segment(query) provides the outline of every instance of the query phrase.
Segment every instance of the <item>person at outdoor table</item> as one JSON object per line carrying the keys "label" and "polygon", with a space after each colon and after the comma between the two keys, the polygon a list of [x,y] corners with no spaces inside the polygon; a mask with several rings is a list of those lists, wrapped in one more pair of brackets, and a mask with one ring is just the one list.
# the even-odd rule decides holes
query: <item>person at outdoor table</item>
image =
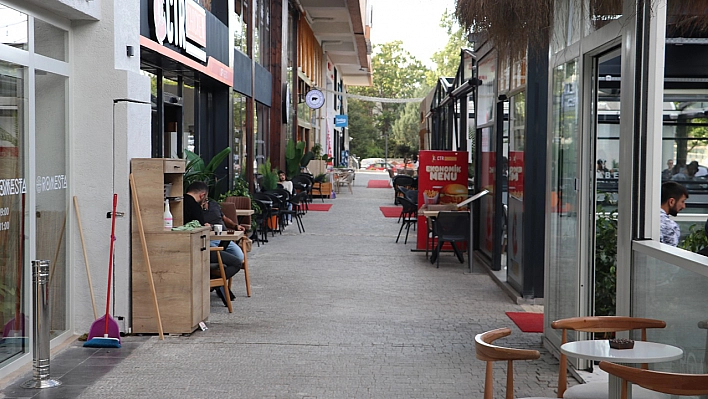
{"label": "person at outdoor table", "polygon": [[[188,186],[184,197],[183,212],[184,223],[187,223],[194,220],[198,221],[203,226],[211,226],[205,221],[203,207],[208,202],[208,186],[203,182],[196,181]],[[243,259],[243,254],[241,251],[241,258],[222,250],[221,257],[225,273],[227,279],[232,277],[240,270]],[[216,252],[210,252],[210,264],[218,263],[218,256]],[[223,292],[217,289],[217,293],[224,303],[226,303]],[[215,274],[212,269],[210,277],[216,278],[221,276]],[[232,292],[230,297],[235,298]]]}
{"label": "person at outdoor table", "polygon": [[279,169],[278,174],[279,180],[278,184],[280,185],[291,194],[293,193],[293,185],[292,181],[287,180],[285,172]]}
{"label": "person at outdoor table", "polygon": [[686,207],[685,202],[689,195],[687,189],[682,185],[674,181],[668,181],[662,184],[661,189],[660,229],[660,242],[674,246],[678,245],[680,234],[680,229],[677,223],[669,218],[669,215],[675,216]]}
{"label": "person at outdoor table", "polygon": [[[223,230],[229,229],[239,231],[245,230],[245,227],[239,225],[223,214],[220,205],[215,201],[209,198],[205,203],[203,210],[203,214],[204,220],[207,224],[214,225],[218,224],[223,226]],[[233,241],[210,240],[210,247],[223,247],[225,252],[235,256],[241,264],[244,259],[244,254],[240,247]]]}

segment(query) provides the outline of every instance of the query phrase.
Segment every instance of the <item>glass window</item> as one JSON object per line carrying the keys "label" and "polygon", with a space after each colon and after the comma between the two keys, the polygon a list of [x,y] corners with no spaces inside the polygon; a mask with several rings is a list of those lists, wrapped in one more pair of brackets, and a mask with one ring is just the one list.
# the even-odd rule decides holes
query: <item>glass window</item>
{"label": "glass window", "polygon": [[[491,127],[486,127],[481,129],[481,175],[480,177],[481,189],[489,190],[491,194],[495,193],[496,181],[495,171],[496,159],[496,145],[495,130]],[[494,195],[486,195],[480,198],[480,214],[483,215],[480,219],[480,241],[479,246],[481,250],[491,258],[493,255],[494,225],[494,216],[495,208]]]}
{"label": "glass window", "polygon": [[[23,270],[26,241],[22,238],[26,234],[24,222],[26,186],[25,182],[24,157],[25,150],[24,141],[27,129],[25,122],[27,118],[25,106],[28,100],[24,90],[26,69],[20,66],[0,61],[0,325],[9,327],[8,337],[27,337],[30,333],[29,311],[24,299],[29,297],[24,291],[24,287],[30,284],[23,284]],[[0,366],[29,351],[28,341],[24,339],[5,339],[0,342]]]}
{"label": "glass window", "polygon": [[496,54],[491,54],[483,59],[479,64],[478,73],[478,77],[483,83],[478,87],[477,122],[477,126],[482,126],[493,121],[496,102],[495,88],[496,88],[496,66],[497,61]]}
{"label": "glass window", "polygon": [[[579,249],[578,231],[577,190],[579,162],[578,96],[577,87],[579,79],[577,73],[578,60],[554,67],[552,78],[552,95],[550,128],[551,140],[551,158],[549,188],[550,192],[549,200],[550,204],[548,239],[549,252],[549,271],[546,297],[547,309],[550,320],[576,316],[579,302],[578,293],[580,289],[578,282],[579,266],[577,256]],[[550,331],[551,335],[559,335],[554,331]]]}
{"label": "glass window", "polygon": [[253,28],[253,49],[252,58],[260,63],[260,59],[261,53],[264,49],[260,45],[261,35],[260,16],[259,14],[261,7],[262,0],[254,0],[253,3],[255,15],[254,19]]}
{"label": "glass window", "polygon": [[67,199],[69,184],[67,179],[66,156],[66,77],[38,70],[35,74],[35,88],[36,114],[41,117],[35,118],[36,180],[35,186],[36,192],[36,258],[52,260],[49,287],[52,294],[50,301],[50,332],[52,339],[67,330],[69,274],[66,259],[66,245]]}
{"label": "glass window", "polygon": [[234,47],[245,54],[248,54],[248,41],[247,32],[248,22],[250,17],[248,5],[250,0],[235,0],[235,6],[236,20],[234,24]]}
{"label": "glass window", "polygon": [[233,158],[234,177],[239,177],[246,168],[245,161],[248,148],[247,149],[246,136],[246,107],[247,97],[239,93],[234,93],[234,102],[233,109],[234,127]]}
{"label": "glass window", "polygon": [[513,90],[525,86],[526,82],[527,66],[527,58],[526,56],[522,59],[514,62],[511,69],[511,90]]}
{"label": "glass window", "polygon": [[10,8],[4,5],[0,4],[0,43],[4,44],[24,50],[28,50],[28,16],[25,14]]}
{"label": "glass window", "polygon": [[551,53],[553,54],[565,48],[566,44],[568,21],[568,4],[569,0],[555,0],[555,3],[553,15],[553,31],[551,41]]}
{"label": "glass window", "polygon": [[585,18],[584,30],[586,35],[590,34],[606,25],[613,20],[619,19],[623,14],[623,6],[622,2],[607,1],[601,0],[592,0],[588,2],[583,2],[585,8],[584,12]]}
{"label": "glass window", "polygon": [[66,61],[67,43],[67,33],[68,32],[36,18],[34,20],[34,34],[35,52],[42,55],[62,61]]}
{"label": "glass window", "polygon": [[255,24],[257,28],[254,32],[254,48],[258,49],[257,53],[254,52],[254,59],[261,65],[267,68],[269,66],[270,58],[270,1],[266,0],[256,0],[257,7],[256,10],[256,20]]}

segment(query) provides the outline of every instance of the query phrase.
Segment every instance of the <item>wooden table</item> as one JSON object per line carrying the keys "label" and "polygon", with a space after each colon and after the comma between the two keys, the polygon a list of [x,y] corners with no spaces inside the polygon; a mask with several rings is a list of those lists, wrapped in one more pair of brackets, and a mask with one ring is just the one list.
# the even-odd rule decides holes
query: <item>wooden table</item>
{"label": "wooden table", "polygon": [[251,209],[235,209],[235,214],[238,216],[244,216],[253,215],[255,211]]}
{"label": "wooden table", "polygon": [[[683,354],[683,350],[677,347],[670,345],[658,343],[642,341],[634,341],[634,349],[610,349],[608,340],[582,340],[580,341],[568,342],[560,347],[561,352],[571,357],[582,358],[591,360],[608,361],[618,363],[654,363],[672,361],[682,358]],[[610,374],[609,376],[608,399],[620,399],[620,378]],[[631,383],[627,397],[631,398]]]}
{"label": "wooden table", "polygon": [[251,297],[250,279],[248,269],[248,265],[247,252],[245,247],[243,238],[245,237],[245,233],[242,231],[236,231],[230,234],[223,232],[217,235],[211,230],[210,240],[233,241],[240,242],[240,246],[243,252],[244,256],[244,260],[241,267],[244,272],[245,282],[246,285],[247,297]]}

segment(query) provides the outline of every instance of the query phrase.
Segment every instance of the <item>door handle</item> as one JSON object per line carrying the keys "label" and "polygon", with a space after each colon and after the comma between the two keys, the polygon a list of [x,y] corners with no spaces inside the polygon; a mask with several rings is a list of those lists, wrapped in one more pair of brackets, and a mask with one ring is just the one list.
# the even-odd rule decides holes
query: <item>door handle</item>
{"label": "door handle", "polygon": [[206,251],[206,235],[202,235],[199,237],[201,237],[203,245],[201,249],[201,251]]}

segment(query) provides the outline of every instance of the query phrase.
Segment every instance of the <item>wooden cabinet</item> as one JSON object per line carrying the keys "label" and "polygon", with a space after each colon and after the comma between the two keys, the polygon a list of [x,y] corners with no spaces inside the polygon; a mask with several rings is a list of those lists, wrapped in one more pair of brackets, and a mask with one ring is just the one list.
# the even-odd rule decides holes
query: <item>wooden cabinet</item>
{"label": "wooden cabinet", "polygon": [[[176,159],[156,159],[132,159],[131,165],[144,227],[149,257],[164,333],[179,334],[193,332],[201,321],[207,319],[210,313],[209,288],[209,229],[206,227],[189,231],[164,231],[163,217],[165,196],[170,199],[170,207],[175,227],[182,224],[182,178],[185,168],[185,161]],[[158,333],[158,328],[138,227],[135,210],[133,205],[132,241],[132,333]]]}

